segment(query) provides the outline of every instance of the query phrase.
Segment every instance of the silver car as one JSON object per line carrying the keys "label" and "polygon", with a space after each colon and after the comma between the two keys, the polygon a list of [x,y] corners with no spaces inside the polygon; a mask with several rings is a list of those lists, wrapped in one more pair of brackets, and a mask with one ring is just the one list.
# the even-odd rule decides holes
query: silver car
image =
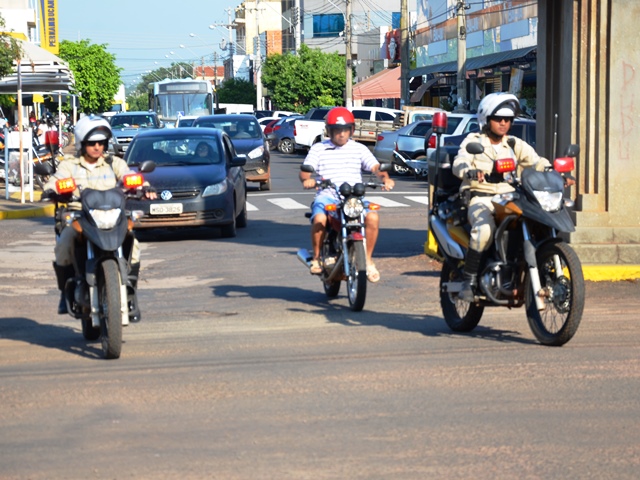
{"label": "silver car", "polygon": [[[414,147],[410,149],[412,158],[421,154],[424,155],[424,148],[425,136],[430,130],[432,125],[430,120],[421,120],[405,126],[395,131],[384,131],[379,134],[373,152],[374,156],[382,163],[392,163],[394,156],[394,150],[396,150],[399,138],[402,137],[402,144],[410,144]],[[394,172],[399,175],[406,175],[412,172],[408,169],[394,163]],[[409,151],[401,153],[409,154]]]}

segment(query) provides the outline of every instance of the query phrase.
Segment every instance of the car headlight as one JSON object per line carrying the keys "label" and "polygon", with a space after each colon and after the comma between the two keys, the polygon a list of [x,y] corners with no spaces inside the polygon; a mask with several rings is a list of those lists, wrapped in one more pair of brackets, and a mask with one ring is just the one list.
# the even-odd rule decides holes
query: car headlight
{"label": "car headlight", "polygon": [[557,192],[534,191],[533,193],[543,209],[548,212],[554,212],[559,211],[561,207],[563,202],[563,192]]}
{"label": "car headlight", "polygon": [[113,228],[116,224],[120,216],[121,212],[120,207],[115,209],[104,210],[92,209],[90,210],[90,214],[96,225],[100,229],[109,229]]}
{"label": "car headlight", "polygon": [[250,152],[249,153],[247,156],[252,159],[256,159],[264,155],[264,147],[262,146],[256,148]]}
{"label": "car headlight", "polygon": [[344,203],[343,207],[343,211],[345,215],[349,218],[358,218],[362,213],[364,209],[363,203],[360,199],[355,197],[351,197]]}
{"label": "car headlight", "polygon": [[228,186],[226,180],[221,181],[223,182],[207,186],[204,190],[202,197],[212,196],[215,195],[219,195],[227,191]]}

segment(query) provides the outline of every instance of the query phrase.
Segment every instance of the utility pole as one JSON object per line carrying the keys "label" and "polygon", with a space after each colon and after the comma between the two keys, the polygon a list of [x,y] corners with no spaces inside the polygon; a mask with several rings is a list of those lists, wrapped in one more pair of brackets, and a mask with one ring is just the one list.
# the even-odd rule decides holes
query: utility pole
{"label": "utility pole", "polygon": [[214,87],[217,88],[218,80],[217,82],[218,77],[217,76],[217,69],[218,53],[214,51],[213,57],[214,67]]}
{"label": "utility pole", "polygon": [[256,20],[256,42],[254,68],[254,72],[256,87],[256,110],[262,110],[262,86],[260,68],[261,70],[261,51],[260,36],[259,15],[260,11],[259,6],[259,0],[256,0],[255,16]]}
{"label": "utility pole", "polygon": [[409,80],[410,62],[409,27],[408,4],[408,0],[401,0],[401,18],[400,22],[401,34],[401,74],[400,78],[401,86],[401,107],[410,103],[409,95],[410,91]]}
{"label": "utility pole", "polygon": [[353,106],[352,99],[352,89],[353,85],[352,70],[352,55],[351,51],[352,47],[351,30],[351,0],[346,0],[345,29],[345,39],[346,43],[345,54],[346,74],[345,97],[345,105],[348,109]]}
{"label": "utility pole", "polygon": [[204,63],[205,57],[203,57],[205,56],[201,57],[201,61],[202,77],[203,81],[205,78],[205,61]]}
{"label": "utility pole", "polygon": [[295,31],[294,36],[295,36],[294,51],[297,53],[301,45],[301,23],[302,19],[300,17],[300,0],[295,0],[294,3],[294,14],[293,12],[294,17],[293,22]]}
{"label": "utility pole", "polygon": [[466,80],[465,61],[466,63],[466,31],[465,10],[470,8],[470,6],[466,5],[464,0],[459,0],[456,6],[457,12],[458,53],[457,64],[457,102],[456,111],[467,111],[466,105],[467,101]]}

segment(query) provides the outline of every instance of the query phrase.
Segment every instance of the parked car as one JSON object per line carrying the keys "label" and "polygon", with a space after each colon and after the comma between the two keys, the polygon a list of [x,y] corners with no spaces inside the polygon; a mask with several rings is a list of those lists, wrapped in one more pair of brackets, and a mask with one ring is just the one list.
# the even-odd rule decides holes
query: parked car
{"label": "parked car", "polygon": [[196,116],[179,116],[176,121],[175,126],[177,128],[191,127],[196,118],[199,118]]}
{"label": "parked car", "polygon": [[272,124],[279,119],[275,117],[263,117],[258,119],[258,123],[259,123],[263,131],[263,133],[266,126],[271,123]]}
{"label": "parked car", "polygon": [[[416,150],[412,151],[410,145],[404,145],[402,141],[398,141],[397,148],[401,151],[405,159],[405,164],[411,167],[411,169],[423,175],[427,175],[428,167],[427,162],[427,158],[433,161],[436,149],[436,136],[429,131],[426,137],[423,141],[427,142],[426,158],[416,154],[420,152],[425,152],[425,144],[421,148],[418,144],[414,146]],[[508,134],[515,136],[524,140],[535,148],[536,125],[536,121],[532,119],[519,117],[514,119],[512,126]],[[442,135],[441,155],[447,155],[451,158],[447,161],[451,164],[457,154],[461,143],[466,138],[468,134],[478,130],[478,125],[476,121],[470,127],[471,130],[463,134],[457,135]]]}
{"label": "parked car", "polygon": [[246,157],[238,155],[227,133],[219,129],[183,127],[185,128],[159,129],[142,131],[135,136],[125,155],[126,163],[134,169],[146,160],[153,160],[156,164],[155,171],[145,174],[145,179],[157,190],[158,200],[127,200],[127,209],[143,211],[143,215],[133,226],[137,229],[207,226],[220,227],[222,236],[231,237],[236,236],[236,228],[242,228],[247,226],[246,181],[243,167],[246,162]]}
{"label": "parked car", "polygon": [[115,114],[109,120],[113,134],[109,141],[108,152],[118,156],[123,156],[134,137],[142,129],[158,129],[164,127],[163,121],[162,123],[155,112],[146,111],[130,111]]}
{"label": "parked car", "polygon": [[[405,150],[401,152],[411,159],[425,155],[424,145],[425,143],[425,136],[430,130],[432,125],[430,120],[423,120],[408,125],[394,131],[384,131],[379,134],[373,152],[374,156],[382,163],[391,163],[394,158],[394,153],[397,149],[398,141],[400,137],[406,137],[401,141]],[[394,163],[394,173],[401,175],[405,175],[413,173],[409,168]]]}
{"label": "parked car", "polygon": [[194,123],[194,127],[217,128],[227,133],[233,144],[237,153],[247,157],[247,161],[244,167],[247,181],[260,183],[260,190],[271,190],[270,165],[270,153],[265,136],[255,116],[248,114],[225,114],[223,115],[210,115],[198,117]]}
{"label": "parked car", "polygon": [[271,146],[278,149],[281,153],[290,154],[296,153],[297,148],[295,142],[294,132],[295,120],[302,118],[301,114],[296,116],[282,117],[273,125],[271,133],[266,136]]}
{"label": "parked car", "polygon": [[259,119],[266,117],[274,117],[274,114],[273,116],[274,111],[272,110],[255,110],[254,112],[254,116],[258,119]]}

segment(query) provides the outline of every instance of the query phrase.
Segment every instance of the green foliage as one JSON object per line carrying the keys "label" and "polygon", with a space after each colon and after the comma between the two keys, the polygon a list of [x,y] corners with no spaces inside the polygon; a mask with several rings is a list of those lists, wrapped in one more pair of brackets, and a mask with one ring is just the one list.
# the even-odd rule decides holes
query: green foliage
{"label": "green foliage", "polygon": [[67,62],[74,75],[75,81],[75,91],[79,96],[79,111],[86,113],[99,113],[110,110],[112,102],[121,82],[120,75],[121,69],[115,65],[115,56],[107,52],[107,45],[90,44],[90,40],[83,40],[75,42],[65,40],[60,43],[60,57]]}
{"label": "green foliage", "polygon": [[222,84],[217,90],[219,103],[230,103],[251,104],[255,106],[257,93],[255,85],[247,80],[230,78],[226,80]]}
{"label": "green foliage", "polygon": [[304,113],[314,107],[342,105],[346,78],[345,65],[345,59],[337,53],[324,53],[319,49],[312,49],[303,44],[297,54],[289,53],[283,55],[275,54],[268,57],[262,66],[262,83],[269,90],[272,101],[278,109],[289,110]]}
{"label": "green foliage", "polygon": [[[14,68],[13,62],[21,58],[22,54],[22,51],[16,39],[4,33],[0,33],[0,78],[10,75],[13,72]],[[5,27],[5,19],[0,15],[0,32],[3,32]]]}

